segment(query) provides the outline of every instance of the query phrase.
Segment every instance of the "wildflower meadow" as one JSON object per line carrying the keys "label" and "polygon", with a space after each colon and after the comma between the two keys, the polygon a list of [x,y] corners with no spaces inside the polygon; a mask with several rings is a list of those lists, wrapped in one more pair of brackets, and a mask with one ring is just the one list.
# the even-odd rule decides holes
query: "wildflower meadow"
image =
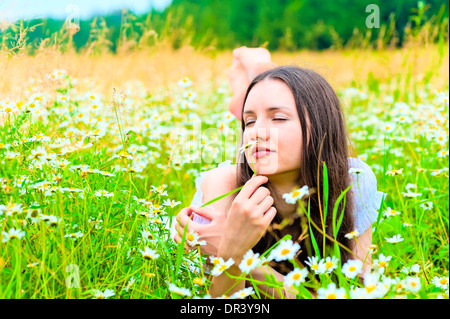
{"label": "wildflower meadow", "polygon": [[[196,248],[188,252],[183,249],[186,241],[193,246],[201,245],[195,233],[185,234],[182,244],[177,244],[170,236],[173,217],[183,208],[189,206],[196,190],[195,178],[226,161],[235,164],[240,145],[240,123],[227,109],[232,94],[228,85],[227,70],[231,61],[231,50],[196,49],[187,45],[174,49],[165,37],[146,47],[115,53],[101,52],[101,40],[81,52],[70,50],[70,37],[58,45],[42,45],[32,52],[16,38],[18,47],[12,48],[3,43],[0,54],[0,298],[9,299],[93,299],[180,299],[209,298],[208,289],[212,277],[222,273],[235,261],[201,255]],[[293,261],[303,247],[285,237],[262,256],[249,251],[239,266],[244,275],[270,260],[293,262],[294,270],[281,282],[267,275],[267,285],[274,288],[289,287],[296,298],[355,299],[449,299],[449,55],[448,21],[441,40],[426,44],[425,29],[412,30],[408,44],[400,48],[334,48],[326,50],[273,51],[273,60],[279,64],[295,64],[312,69],[324,76],[337,92],[344,110],[353,154],[371,167],[377,179],[378,190],[386,194],[373,227],[371,271],[361,280],[362,263],[353,259],[342,265],[335,250],[324,250],[320,244],[304,266]],[[247,275],[250,286],[225,298],[264,298],[256,288],[257,282]],[[288,201],[304,200],[305,188],[283,196]],[[207,257],[215,266],[208,275],[204,266]]]}

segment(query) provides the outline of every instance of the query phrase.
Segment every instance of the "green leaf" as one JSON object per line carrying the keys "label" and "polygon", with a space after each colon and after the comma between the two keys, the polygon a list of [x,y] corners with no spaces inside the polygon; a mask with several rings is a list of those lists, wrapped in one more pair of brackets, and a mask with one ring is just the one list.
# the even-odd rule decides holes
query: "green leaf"
{"label": "green leaf", "polygon": [[227,193],[213,199],[202,205],[201,207],[203,207],[215,202],[229,195],[234,193],[234,192],[238,191],[244,187],[244,185],[241,186]]}
{"label": "green leaf", "polygon": [[177,250],[176,260],[175,267],[175,277],[179,276],[178,275],[179,270],[181,262],[185,244],[186,240],[186,235],[187,231],[188,223],[186,223],[183,233],[181,243],[178,245]]}
{"label": "green leaf", "polygon": [[346,188],[340,195],[336,201],[336,202],[333,209],[332,223],[333,225],[333,233],[335,240],[337,235],[337,234],[343,219],[344,214],[342,212],[339,219],[339,221],[336,225],[336,217],[339,204],[342,200],[343,198],[344,200],[344,204],[343,211],[345,208],[345,203],[346,197],[344,197],[348,191],[353,185],[352,183],[351,185]]}
{"label": "green leaf", "polygon": [[312,229],[310,219],[310,200],[308,200],[308,206],[307,215],[308,219],[309,227],[310,232],[311,240],[315,253],[318,258],[321,258],[321,256],[319,248],[316,240],[312,231]]}

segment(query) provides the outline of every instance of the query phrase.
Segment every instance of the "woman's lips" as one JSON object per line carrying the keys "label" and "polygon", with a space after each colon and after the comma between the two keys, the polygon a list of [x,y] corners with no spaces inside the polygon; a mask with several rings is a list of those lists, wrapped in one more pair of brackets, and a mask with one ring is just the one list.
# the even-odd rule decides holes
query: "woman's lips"
{"label": "woman's lips", "polygon": [[257,158],[265,156],[270,155],[271,151],[269,150],[262,150],[255,152],[254,157]]}

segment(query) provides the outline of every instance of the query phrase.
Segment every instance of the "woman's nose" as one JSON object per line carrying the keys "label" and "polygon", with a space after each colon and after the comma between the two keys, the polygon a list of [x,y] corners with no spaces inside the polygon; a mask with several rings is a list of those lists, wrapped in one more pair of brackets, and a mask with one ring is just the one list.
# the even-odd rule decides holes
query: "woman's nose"
{"label": "woman's nose", "polygon": [[251,140],[258,140],[265,141],[269,140],[270,136],[270,129],[266,127],[260,126],[255,125],[251,133]]}

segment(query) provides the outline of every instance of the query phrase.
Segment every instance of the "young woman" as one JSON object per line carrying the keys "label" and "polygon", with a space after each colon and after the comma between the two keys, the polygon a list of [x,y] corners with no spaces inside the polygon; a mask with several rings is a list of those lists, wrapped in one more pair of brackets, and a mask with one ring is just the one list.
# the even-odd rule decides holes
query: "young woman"
{"label": "young woman", "polygon": [[[270,61],[270,54],[267,62],[267,57],[255,58],[252,65],[266,65],[268,70],[253,78],[244,94],[240,94],[238,82],[245,86],[245,74],[249,78],[256,68],[250,68],[240,61],[234,60],[230,73],[236,75],[232,84],[235,94],[229,108],[242,122],[242,145],[253,144],[242,152],[237,165],[224,165],[202,174],[197,183],[197,192],[190,207],[181,210],[177,217],[175,241],[181,242],[182,232],[187,224],[187,232],[195,232],[207,245],[200,246],[202,253],[227,259],[232,258],[235,263],[226,271],[233,276],[241,275],[239,265],[245,253],[251,249],[256,253],[263,253],[285,235],[290,234],[293,240],[299,242],[302,249],[295,260],[304,265],[311,247],[310,237],[303,234],[302,220],[297,213],[298,204],[289,204],[281,196],[305,185],[316,191],[309,195],[311,220],[322,229],[323,203],[323,183],[323,163],[326,163],[328,175],[328,213],[325,221],[327,245],[333,245],[332,212],[336,201],[343,191],[353,183],[344,208],[342,201],[339,205],[338,214],[343,211],[343,221],[336,238],[341,245],[341,264],[353,257],[365,261],[365,272],[370,265],[369,247],[372,241],[371,224],[377,217],[383,193],[377,191],[375,176],[366,164],[349,156],[347,131],[339,101],[333,89],[320,75],[312,71],[294,66],[275,67]],[[245,281],[237,282],[224,273],[213,278],[209,293],[213,297],[228,295],[245,287]],[[280,282],[292,268],[292,263],[273,262],[268,265],[251,271],[252,278],[264,282],[265,274],[273,273]],[[198,206],[243,185],[243,189],[202,208]],[[192,212],[211,221],[207,224],[196,223],[192,219]],[[278,293],[265,286],[258,286],[260,291],[279,298]],[[318,243],[323,243],[323,233],[313,228],[312,232]],[[357,168],[363,173],[358,177],[349,174],[349,168]],[[356,230],[359,234],[357,243],[346,235]],[[293,297],[287,288],[281,293],[286,297]],[[253,53],[242,48],[247,57],[251,57]],[[288,221],[283,228],[279,226],[283,220]],[[236,107],[240,102],[241,108],[240,112]]]}

